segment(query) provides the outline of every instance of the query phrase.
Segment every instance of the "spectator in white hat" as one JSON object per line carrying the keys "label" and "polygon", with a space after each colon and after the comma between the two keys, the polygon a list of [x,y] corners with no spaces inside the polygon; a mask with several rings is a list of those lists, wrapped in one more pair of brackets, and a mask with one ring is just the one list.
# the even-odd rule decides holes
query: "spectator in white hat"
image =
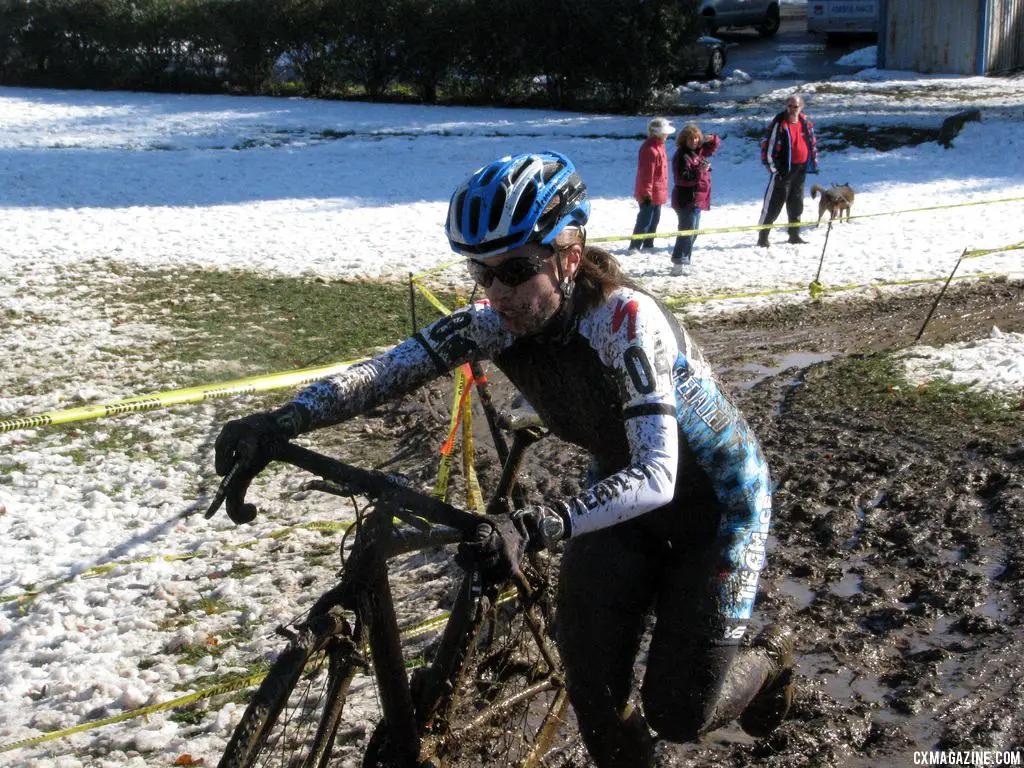
{"label": "spectator in white hat", "polygon": [[[639,154],[634,196],[639,205],[639,209],[633,235],[652,234],[656,231],[660,220],[661,206],[668,202],[669,178],[669,164],[665,145],[667,137],[673,134],[676,130],[666,118],[656,117],[648,122],[647,131],[648,137],[639,150]],[[654,237],[630,240],[629,250],[634,251],[643,248],[654,248]]]}

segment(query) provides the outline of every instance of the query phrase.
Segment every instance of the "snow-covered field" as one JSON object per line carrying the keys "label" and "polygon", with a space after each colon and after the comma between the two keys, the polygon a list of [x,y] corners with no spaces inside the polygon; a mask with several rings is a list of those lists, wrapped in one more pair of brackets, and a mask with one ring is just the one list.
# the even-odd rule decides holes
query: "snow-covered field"
{"label": "snow-covered field", "polygon": [[[574,158],[595,202],[591,238],[628,235],[636,212],[631,194],[636,155],[647,118],[516,110],[425,107],[266,99],[0,89],[0,166],[5,210],[0,225],[0,419],[173,388],[198,371],[211,383],[238,375],[215,358],[192,364],[164,361],[153,350],[165,332],[116,302],[116,290],[97,303],[97,288],[117,286],[119,270],[189,265],[302,274],[396,278],[449,261],[442,223],[450,191],[468,172],[503,153],[551,147]],[[0,537],[5,542],[0,587],[0,746],[180,696],[219,676],[241,673],[279,644],[266,630],[324,583],[336,565],[335,539],[304,528],[273,540],[266,533],[310,519],[339,520],[337,499],[278,506],[245,531],[189,513],[212,488],[211,442],[227,413],[245,409],[245,403],[211,403],[101,421],[99,430],[31,429],[0,434]],[[956,111],[978,106],[984,121],[967,124],[950,151],[932,143],[892,150],[822,148],[820,183],[849,182],[858,190],[854,215],[878,214],[832,228],[820,281],[828,287],[945,278],[965,248],[997,248],[1024,240],[1020,226],[1024,187],[1024,78],[925,78],[869,70],[856,77],[805,86],[806,108],[821,130],[843,126],[863,132],[932,126]],[[805,288],[817,272],[826,228],[808,231],[809,246],[789,246],[779,232],[770,251],[754,248],[755,232],[711,234],[698,238],[691,275],[668,277],[669,238],[643,256],[625,255],[625,240],[609,242],[630,273],[661,295],[733,293]],[[189,724],[162,712],[23,749],[0,752],[2,765],[167,765],[184,752],[213,764],[239,711],[227,703]],[[755,102],[722,105],[696,121],[724,138],[714,164],[713,208],[701,220],[709,228],[756,225],[767,179],[753,135],[782,107],[785,91]],[[938,375],[1017,396],[1024,390],[1024,334],[995,332],[988,338],[942,350],[916,349],[907,358],[915,381]],[[1024,274],[1019,250],[965,260],[956,274]],[[70,579],[97,566],[189,553],[189,559],[152,559]],[[291,479],[266,481],[259,496],[272,502]],[[888,215],[893,211],[989,201],[1009,202]],[[665,208],[661,232],[675,229],[673,212]],[[739,302],[719,301],[702,307],[730,308]]]}

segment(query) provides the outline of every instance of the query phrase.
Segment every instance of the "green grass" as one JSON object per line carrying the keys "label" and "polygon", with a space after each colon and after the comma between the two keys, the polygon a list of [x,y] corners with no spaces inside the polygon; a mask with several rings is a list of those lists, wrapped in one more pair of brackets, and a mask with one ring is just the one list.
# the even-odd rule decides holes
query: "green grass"
{"label": "green grass", "polygon": [[132,428],[125,428],[122,424],[115,430],[109,421],[86,421],[71,425],[71,429],[76,437],[87,438],[64,452],[77,467],[95,462],[97,456],[119,453],[133,459],[145,459],[151,450],[151,438]]}
{"label": "green grass", "polygon": [[243,563],[236,562],[231,564],[231,569],[224,576],[227,578],[243,579],[253,574],[255,570],[251,565]]}
{"label": "green grass", "polygon": [[[146,322],[171,327],[172,338],[156,340],[149,355],[188,363],[217,360],[236,361],[245,374],[266,373],[319,365],[363,356],[384,345],[392,345],[412,333],[408,286],[400,283],[259,275],[251,272],[181,269],[162,272],[136,272],[130,275],[128,285],[120,290],[119,300],[138,306]],[[415,300],[417,324],[421,326],[441,315],[417,291]],[[443,292],[438,297],[449,306],[455,306],[455,296]],[[204,383],[196,380],[181,386]]]}
{"label": "green grass", "polygon": [[987,439],[998,441],[1017,441],[1024,430],[1024,409],[1018,407],[1019,399],[973,391],[964,386],[938,380],[918,387],[905,379],[902,359],[890,353],[882,353],[848,357],[834,361],[825,368],[822,378],[814,382],[815,387],[829,387],[834,400],[846,409],[858,409],[879,414],[893,430],[903,429],[913,432],[933,427],[948,435],[950,425],[958,425],[958,431],[966,442]]}
{"label": "green grass", "polygon": [[[884,152],[905,146],[914,146],[931,141],[938,141],[939,125],[933,127],[890,125],[879,126],[855,124],[835,124],[826,126],[819,125],[816,129],[819,150],[838,151],[851,147],[866,148]],[[748,127],[742,132],[745,137],[753,141],[760,141],[765,135],[766,127]]]}
{"label": "green grass", "polygon": [[961,101],[972,104],[979,101],[1004,98],[996,89],[990,92],[982,89],[956,91],[941,83],[933,84],[919,82],[908,85],[865,87],[860,82],[853,86],[843,83],[829,83],[815,85],[815,95],[833,94],[838,95],[851,95],[855,91],[858,96],[874,96],[897,102],[939,97],[947,101]]}
{"label": "green grass", "polygon": [[195,665],[203,659],[209,656],[216,657],[220,656],[224,650],[218,645],[198,644],[184,644],[178,648],[175,652],[179,657],[181,663]]}
{"label": "green grass", "polygon": [[261,658],[251,662],[245,670],[240,671],[236,669],[229,672],[221,672],[198,676],[181,684],[176,690],[212,688],[223,684],[232,682],[240,678],[266,673],[271,666],[266,659]]}
{"label": "green grass", "polygon": [[168,717],[169,720],[184,725],[190,725],[194,726],[199,725],[208,713],[208,711],[205,707],[195,706],[190,706],[173,711]]}
{"label": "green grass", "polygon": [[203,596],[197,602],[189,604],[185,609],[186,612],[197,610],[201,611],[207,615],[211,615],[220,614],[232,610],[232,606],[225,600]]}
{"label": "green grass", "polygon": [[324,565],[325,561],[336,560],[339,558],[339,545],[334,539],[337,534],[333,532],[323,532],[331,536],[331,542],[317,545],[309,545],[303,550],[303,555],[307,562],[312,565]]}
{"label": "green grass", "polygon": [[24,473],[29,470],[29,466],[23,462],[3,459],[5,460],[0,460],[0,485],[5,485],[9,486],[12,482],[13,478],[13,473],[17,472]]}
{"label": "green grass", "polygon": [[840,124],[817,128],[817,136],[820,149],[835,151],[852,146],[877,150],[883,152],[905,146],[914,146],[924,143],[938,140],[939,126],[932,128],[905,126],[844,125]]}

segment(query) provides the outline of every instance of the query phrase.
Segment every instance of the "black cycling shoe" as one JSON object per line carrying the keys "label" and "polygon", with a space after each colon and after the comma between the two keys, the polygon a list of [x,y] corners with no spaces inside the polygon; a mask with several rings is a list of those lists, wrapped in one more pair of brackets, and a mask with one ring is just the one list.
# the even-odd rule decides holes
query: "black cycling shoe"
{"label": "black cycling shoe", "polygon": [[761,632],[753,641],[752,647],[763,649],[775,668],[739,717],[739,723],[744,732],[756,738],[763,738],[776,729],[785,719],[792,704],[796,681],[795,677],[793,652],[795,643],[793,632],[786,627],[770,626]]}
{"label": "black cycling shoe", "polygon": [[791,244],[807,244],[809,241],[805,240],[798,235],[797,236],[788,238],[788,242]]}

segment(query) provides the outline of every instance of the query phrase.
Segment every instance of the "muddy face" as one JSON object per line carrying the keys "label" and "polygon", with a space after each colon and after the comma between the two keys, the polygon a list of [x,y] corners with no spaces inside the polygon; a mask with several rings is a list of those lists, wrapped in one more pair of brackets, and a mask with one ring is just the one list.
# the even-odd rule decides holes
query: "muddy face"
{"label": "muddy face", "polygon": [[[483,261],[483,268],[476,264],[474,278],[481,282],[492,307],[498,315],[504,328],[511,333],[520,336],[530,335],[539,332],[557,312],[562,300],[559,288],[560,276],[552,247],[531,243],[501,255]],[[559,258],[563,258],[562,273],[570,279],[578,263],[578,246],[559,250]],[[522,279],[533,269],[539,270],[526,279]]]}

